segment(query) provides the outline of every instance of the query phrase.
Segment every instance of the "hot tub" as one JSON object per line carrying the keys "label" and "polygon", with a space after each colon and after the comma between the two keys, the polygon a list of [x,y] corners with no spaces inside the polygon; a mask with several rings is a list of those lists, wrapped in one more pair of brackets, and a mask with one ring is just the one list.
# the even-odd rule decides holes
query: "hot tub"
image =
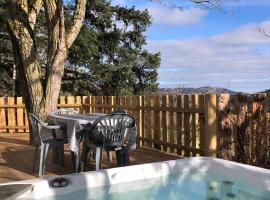
{"label": "hot tub", "polygon": [[[270,170],[260,168],[214,158],[204,157],[196,157],[184,159],[176,160],[117,168],[53,177],[46,179],[39,179],[7,183],[9,184],[33,184],[33,189],[26,192],[17,198],[20,199],[69,200],[97,199],[112,200],[119,200],[164,199],[214,200],[227,200],[232,199],[247,200],[251,199],[258,200],[263,200],[270,199]],[[67,186],[58,188],[52,187],[52,183],[55,178],[62,178],[68,182]]]}

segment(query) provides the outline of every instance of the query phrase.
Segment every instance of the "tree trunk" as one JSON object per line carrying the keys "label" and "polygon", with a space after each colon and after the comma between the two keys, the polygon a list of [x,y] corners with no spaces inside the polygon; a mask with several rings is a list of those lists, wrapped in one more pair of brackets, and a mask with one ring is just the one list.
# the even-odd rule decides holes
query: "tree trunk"
{"label": "tree trunk", "polygon": [[[58,97],[60,92],[62,79],[64,71],[64,66],[66,58],[67,58],[68,50],[78,35],[84,19],[86,6],[86,0],[76,0],[76,5],[72,20],[67,29],[67,33],[65,32],[64,11],[64,5],[63,0],[36,0],[30,1],[26,0],[10,0],[8,4],[10,9],[10,13],[5,13],[9,16],[6,19],[6,27],[11,39],[15,63],[18,71],[18,77],[22,90],[27,112],[32,113],[42,119],[45,120],[50,112],[57,108]],[[37,17],[42,6],[44,6],[45,11],[48,34],[47,64],[45,72],[45,76],[41,69],[41,64],[38,56],[34,33]],[[30,142],[32,145],[33,141],[32,134],[30,134]]]}

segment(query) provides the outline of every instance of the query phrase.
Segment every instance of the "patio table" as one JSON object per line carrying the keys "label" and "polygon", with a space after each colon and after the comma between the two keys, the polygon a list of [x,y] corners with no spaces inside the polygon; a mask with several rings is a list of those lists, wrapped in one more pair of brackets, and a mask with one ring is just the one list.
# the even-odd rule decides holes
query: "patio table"
{"label": "patio table", "polygon": [[56,132],[56,136],[59,137],[63,137],[63,138],[68,145],[71,151],[74,155],[76,160],[74,168],[74,171],[77,172],[79,164],[80,139],[81,135],[76,134],[83,129],[83,125],[90,123],[92,123],[98,118],[107,114],[103,113],[96,113],[76,114],[69,115],[67,114],[53,114],[53,113],[49,115],[49,119],[56,125],[60,125],[61,126],[65,125],[66,131]]}
{"label": "patio table", "polygon": [[[55,125],[65,125],[66,129],[66,131],[62,131],[61,133],[56,133],[56,135],[61,135],[65,141],[68,145],[71,151],[74,155],[76,160],[74,168],[74,172],[77,172],[79,166],[79,162],[80,142],[81,135],[77,134],[79,132],[83,129],[83,125],[90,123],[92,123],[97,119],[107,114],[103,113],[95,113],[73,114],[53,114],[53,113],[49,115],[49,119],[54,122]],[[135,127],[128,130],[132,132],[132,134],[127,134],[127,136],[126,140],[128,141],[130,150],[131,149],[136,149],[137,128]],[[121,156],[117,156],[117,161],[118,162],[122,163],[123,162],[118,160]],[[128,155],[127,150],[125,147],[124,150],[126,155],[127,153],[126,158]]]}

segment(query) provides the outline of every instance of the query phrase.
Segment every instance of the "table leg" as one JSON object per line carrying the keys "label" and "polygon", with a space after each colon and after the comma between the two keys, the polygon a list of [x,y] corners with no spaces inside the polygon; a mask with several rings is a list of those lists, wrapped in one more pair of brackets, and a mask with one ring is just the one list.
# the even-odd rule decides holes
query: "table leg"
{"label": "table leg", "polygon": [[129,164],[129,160],[130,162],[129,157],[129,151],[127,146],[123,146],[124,158],[124,166],[128,166]]}
{"label": "table leg", "polygon": [[124,166],[124,153],[123,149],[119,149],[121,150],[117,150],[116,152],[117,166],[119,167]]}
{"label": "table leg", "polygon": [[52,162],[54,164],[59,164],[59,155],[58,151],[59,153],[58,147],[54,148],[53,147],[53,151]]}
{"label": "table leg", "polygon": [[80,153],[71,151],[72,160],[73,164],[73,172],[76,173],[78,172],[80,161],[79,154]]}
{"label": "table leg", "polygon": [[121,150],[117,150],[116,153],[117,164],[119,167],[124,166],[128,166],[129,164],[129,154],[128,147],[124,146],[123,146]]}

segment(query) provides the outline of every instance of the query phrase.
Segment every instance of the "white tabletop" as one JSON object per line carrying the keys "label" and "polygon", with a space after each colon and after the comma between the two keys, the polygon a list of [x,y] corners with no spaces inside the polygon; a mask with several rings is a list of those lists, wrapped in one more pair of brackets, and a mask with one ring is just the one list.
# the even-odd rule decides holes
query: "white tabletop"
{"label": "white tabletop", "polygon": [[107,115],[104,113],[87,113],[81,114],[82,113],[78,114],[52,114],[49,116],[51,119],[63,121],[67,121],[74,120],[78,122],[79,124],[83,124],[92,123],[98,118]]}
{"label": "white tabletop", "polygon": [[76,133],[83,129],[82,125],[90,123],[92,123],[97,119],[107,114],[103,113],[95,113],[75,114],[53,114],[53,113],[49,115],[49,119],[53,121],[55,125],[61,125],[65,124],[66,126],[66,132],[60,132],[57,134],[61,135],[66,134],[70,150],[76,153],[78,153],[79,149],[79,141],[77,136]]}

